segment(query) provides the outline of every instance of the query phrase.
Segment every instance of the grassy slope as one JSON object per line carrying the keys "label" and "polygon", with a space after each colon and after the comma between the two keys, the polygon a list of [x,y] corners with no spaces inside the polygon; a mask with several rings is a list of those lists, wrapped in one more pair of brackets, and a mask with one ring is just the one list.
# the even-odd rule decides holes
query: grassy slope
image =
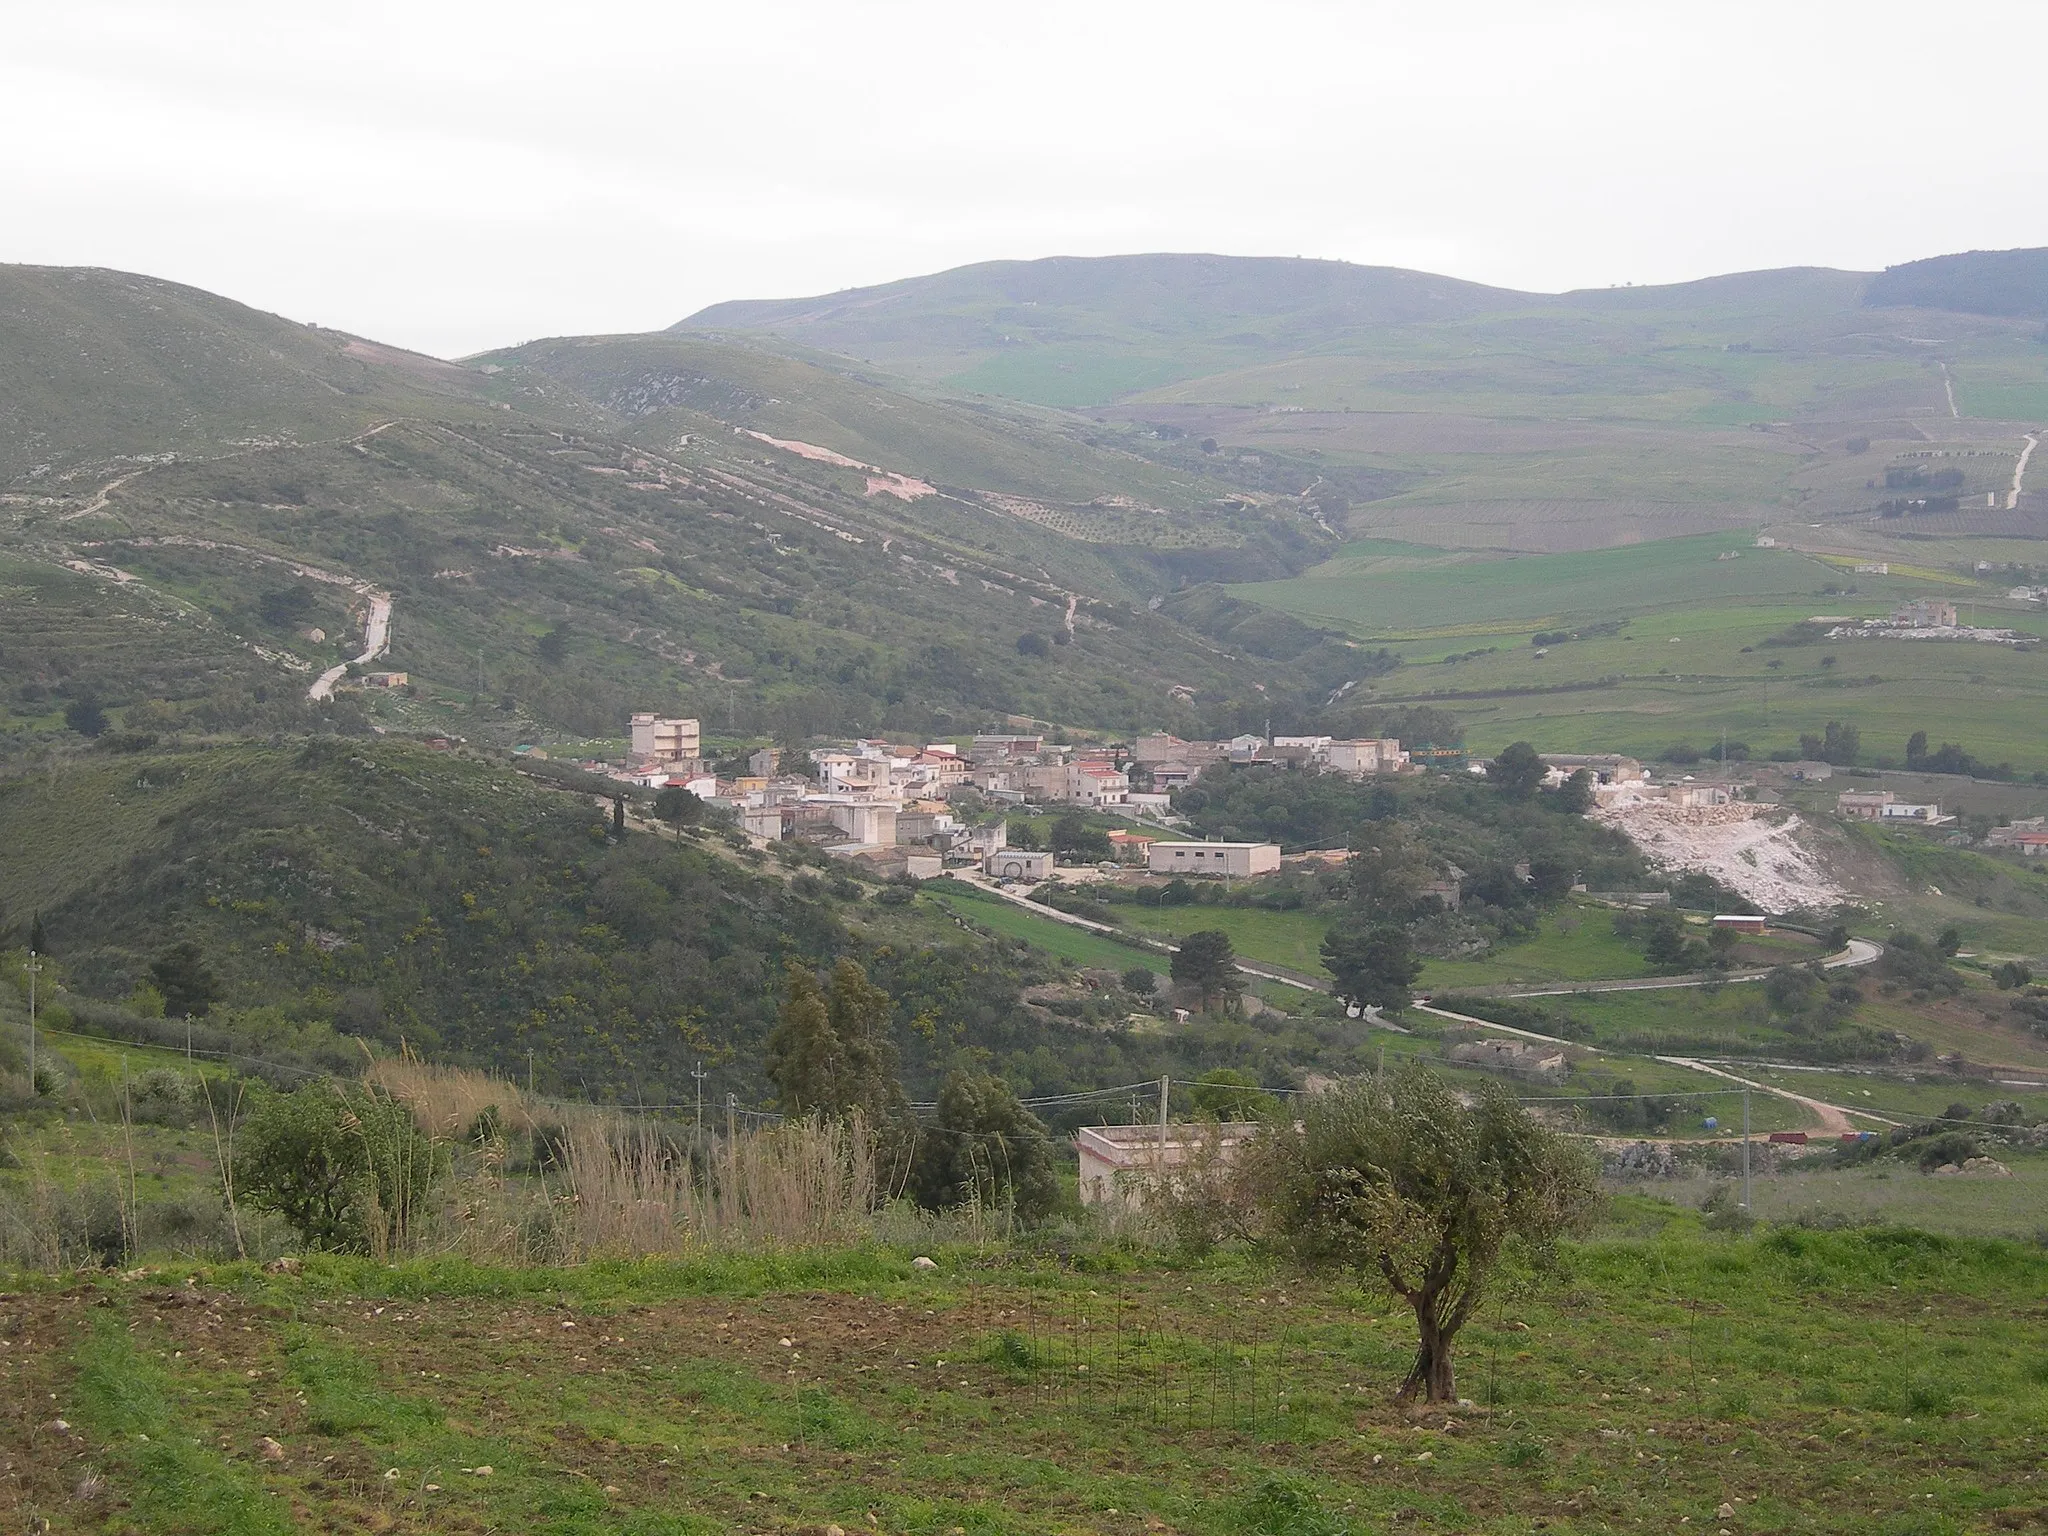
{"label": "grassy slope", "polygon": [[486,405],[487,381],[466,369],[281,319],[184,285],[100,269],[0,266],[0,484],[29,479],[41,489],[75,468],[120,455],[233,453],[253,439],[342,437],[396,415],[479,415]]}
{"label": "grassy slope", "polygon": [[[796,460],[693,447],[651,491],[633,449],[597,438],[570,449],[548,433],[403,424],[352,446],[276,449],[227,464],[158,467],[127,484],[93,517],[65,521],[57,508],[22,512],[22,537],[57,554],[84,543],[222,629],[273,648],[325,666],[342,647],[338,635],[322,648],[256,622],[251,589],[290,585],[289,556],[384,585],[398,597],[397,639],[389,660],[470,719],[421,717],[414,726],[488,730],[515,739],[548,727],[576,736],[613,734],[631,709],[654,706],[742,723],[753,731],[980,729],[1004,712],[1140,727],[1175,711],[1167,689],[1182,684],[1209,698],[1249,691],[1260,670],[1189,636],[1170,620],[1118,599],[1120,578],[1077,545],[1030,524],[981,514],[962,504],[874,502],[836,473]],[[1075,643],[1038,662],[1017,655],[1018,634],[1057,628],[1068,591],[1112,593],[1079,615]],[[534,648],[538,634],[566,621],[578,634],[566,664],[543,666]],[[136,544],[168,535],[235,548]],[[10,671],[29,654],[10,649],[0,667]],[[146,674],[114,696],[126,703]],[[498,720],[506,696],[519,712]]]}
{"label": "grassy slope", "polygon": [[[1199,499],[1193,489],[1142,459],[1085,442],[1080,424],[1061,415],[970,404],[906,390],[898,380],[829,366],[752,345],[690,335],[658,334],[539,341],[471,361],[506,369],[515,399],[534,375],[574,392],[635,441],[666,450],[682,431],[702,431],[707,416],[781,438],[817,444],[849,457],[949,486],[978,488],[1081,504],[1116,492],[1174,507]],[[522,402],[537,414],[547,414],[557,397],[536,395]]]}
{"label": "grassy slope", "polygon": [[0,821],[10,850],[3,897],[10,912],[42,911],[58,963],[73,984],[99,996],[124,995],[149,959],[174,939],[198,942],[234,1005],[277,1004],[293,1017],[338,1020],[351,1031],[510,1068],[533,1049],[541,1074],[560,1084],[683,1082],[684,1056],[725,1057],[735,1085],[753,1095],[759,1043],[773,1019],[772,977],[784,955],[828,956],[844,942],[830,910],[700,851],[642,837],[607,846],[598,809],[585,797],[541,789],[498,765],[391,743],[328,743],[278,748],[249,744],[154,756],[87,757],[54,776],[0,784]]}
{"label": "grassy slope", "polygon": [[36,1337],[0,1433],[25,1445],[52,1401],[112,1481],[106,1498],[79,1506],[56,1457],[23,1457],[19,1498],[30,1510],[66,1508],[80,1529],[282,1530],[285,1510],[355,1528],[677,1532],[824,1526],[926,1533],[1356,1532],[1416,1518],[1467,1532],[1710,1529],[1724,1501],[1747,1527],[1794,1532],[1953,1533],[2024,1516],[2033,1507],[2031,1435],[2048,1400],[2030,1309],[2045,1279],[2038,1253],[1903,1233],[1796,1233],[1720,1241],[1645,1201],[1621,1213],[1648,1233],[1575,1248],[1570,1286],[1521,1292],[1466,1330],[1461,1386],[1479,1405],[1446,1418],[1397,1410],[1387,1399],[1412,1345],[1401,1310],[1226,1256],[1196,1267],[1068,1276],[1002,1267],[918,1278],[892,1253],[545,1272],[313,1264],[303,1281],[217,1271],[199,1289],[226,1327],[152,1289],[111,1283],[10,1301]]}

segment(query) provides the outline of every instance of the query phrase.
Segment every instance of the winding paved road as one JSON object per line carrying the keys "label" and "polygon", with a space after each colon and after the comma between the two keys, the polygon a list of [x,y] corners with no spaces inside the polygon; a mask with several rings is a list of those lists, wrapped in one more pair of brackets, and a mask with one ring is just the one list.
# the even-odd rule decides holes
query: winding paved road
{"label": "winding paved road", "polygon": [[337,683],[346,673],[349,665],[365,665],[382,655],[389,648],[392,599],[388,594],[372,591],[363,593],[369,603],[369,613],[365,630],[365,647],[361,654],[324,672],[309,689],[308,698],[315,701],[330,698]]}

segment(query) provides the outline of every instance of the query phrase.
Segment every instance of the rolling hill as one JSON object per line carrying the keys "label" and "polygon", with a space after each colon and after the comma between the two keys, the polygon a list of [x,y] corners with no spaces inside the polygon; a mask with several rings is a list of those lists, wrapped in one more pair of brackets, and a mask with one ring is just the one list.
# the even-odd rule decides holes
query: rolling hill
{"label": "rolling hill", "polygon": [[124,461],[227,454],[270,441],[340,437],[400,414],[473,417],[488,407],[485,376],[453,364],[264,313],[198,289],[135,274],[97,269],[0,265],[0,484],[62,485],[73,471]]}
{"label": "rolling hill", "polygon": [[1871,281],[1865,293],[1866,305],[1908,307],[2001,316],[2048,318],[2048,247],[2002,251],[1976,251],[1940,256],[1890,267]]}

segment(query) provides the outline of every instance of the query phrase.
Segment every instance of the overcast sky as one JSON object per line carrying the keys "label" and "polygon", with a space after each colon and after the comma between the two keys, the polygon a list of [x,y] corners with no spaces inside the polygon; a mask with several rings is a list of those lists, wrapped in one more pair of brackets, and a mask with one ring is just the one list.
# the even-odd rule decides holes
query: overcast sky
{"label": "overcast sky", "polygon": [[1803,263],[1868,268],[1950,250],[2048,244],[2036,6],[1967,0],[1930,4],[1630,0],[1627,4],[1091,3],[688,3],[535,6],[522,1],[6,0],[0,64],[0,260],[114,266],[189,282],[292,316],[451,356],[549,334],[656,329],[718,299],[826,292],[985,259],[1168,250],[1346,258],[1548,290]]}

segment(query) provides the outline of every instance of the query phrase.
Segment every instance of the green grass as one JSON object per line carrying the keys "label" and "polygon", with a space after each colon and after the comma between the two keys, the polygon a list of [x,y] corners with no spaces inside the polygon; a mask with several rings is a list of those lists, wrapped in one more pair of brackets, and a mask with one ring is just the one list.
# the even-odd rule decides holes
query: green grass
{"label": "green grass", "polygon": [[[2048,768],[2048,747],[2027,722],[2048,703],[2048,676],[2039,654],[1986,645],[1850,640],[1777,648],[1763,643],[1816,613],[1878,614],[1931,588],[1923,578],[1854,576],[1800,555],[1745,547],[1748,540],[1718,536],[1677,539],[1590,554],[1412,564],[1380,555],[1341,558],[1291,581],[1230,588],[1312,622],[1339,623],[1364,638],[1393,636],[1408,665],[1357,693],[1360,702],[1431,702],[1460,716],[1475,747],[1489,751],[1521,738],[1547,749],[1621,751],[1648,756],[1680,741],[1709,747],[1724,730],[1758,755],[1797,747],[1799,735],[1835,718],[1860,727],[1867,754],[1899,756],[1914,730],[1963,745],[1988,762],[2008,761],[2023,770]],[[2041,617],[2010,609],[1987,587],[1959,594],[1976,623],[2038,630]],[[1619,620],[1621,631],[1539,648],[1529,643],[1534,632]],[[1854,597],[1821,595],[1823,585],[1854,582]],[[1741,559],[1719,562],[1714,553],[1739,548]]]}
{"label": "green grass", "polygon": [[982,928],[1007,938],[1022,939],[1047,952],[1078,965],[1121,970],[1148,963],[1156,969],[1166,956],[1134,944],[1126,944],[1054,918],[1038,916],[1022,906],[1000,897],[954,891],[927,898]]}
{"label": "green grass", "polygon": [[1615,936],[1610,911],[1594,906],[1573,904],[1543,915],[1537,936],[1500,947],[1481,958],[1466,960],[1429,959],[1425,963],[1421,986],[1446,990],[1465,987],[1642,977],[1651,973],[1638,943]]}
{"label": "green grass", "polygon": [[[1509,1284],[1460,1339],[1462,1411],[1412,1414],[1388,1400],[1412,1349],[1412,1320],[1382,1297],[1225,1252],[1200,1263],[1105,1251],[1076,1273],[1013,1255],[940,1254],[941,1272],[912,1281],[762,1279],[745,1302],[628,1286],[600,1310],[568,1290],[445,1288],[430,1267],[365,1268],[372,1292],[334,1292],[323,1270],[296,1281],[231,1271],[201,1276],[200,1307],[177,1307],[110,1280],[26,1299],[56,1347],[24,1354],[21,1385],[70,1412],[112,1486],[89,1527],[159,1533],[309,1527],[664,1532],[823,1527],[1006,1536],[1367,1532],[1416,1521],[1473,1533],[1712,1530],[1718,1505],[1736,1501],[1744,1529],[1957,1534],[2021,1517],[2036,1505],[2031,1438],[2048,1406],[2048,1364],[2034,1316],[2048,1260],[2021,1245],[1892,1231],[1711,1236],[1673,1207],[1630,1195],[1613,1211],[1611,1235],[1571,1248],[1568,1284]],[[31,1510],[63,1504],[70,1475],[32,1458],[20,1490]],[[284,1450],[266,1461],[254,1441],[267,1432]]]}
{"label": "green grass", "polygon": [[[2026,1236],[2038,1241],[2048,1226],[2042,1215],[2048,1208],[2048,1160],[2003,1153],[2013,1177],[1942,1177],[1921,1173],[1910,1161],[1885,1160],[1874,1166],[1838,1170],[1827,1158],[1772,1178],[1753,1180],[1753,1205],[1761,1219],[1779,1222],[1802,1220],[1930,1228],[1961,1236]],[[1677,1185],[1670,1191],[1674,1198],[1690,1201],[1704,1193],[1704,1185]]]}
{"label": "green grass", "polygon": [[[1832,573],[1807,557],[1784,550],[1753,548],[1753,534],[1745,532],[1671,539],[1586,553],[1459,560],[1415,567],[1404,558],[1347,549],[1291,581],[1245,584],[1232,591],[1310,620],[1340,623],[1363,636],[1379,638],[1485,623],[1539,627],[1610,618],[1625,610],[1720,606],[1737,599],[1813,593]],[[1740,553],[1738,560],[1717,560],[1725,552]]]}
{"label": "green grass", "polygon": [[82,1428],[97,1439],[118,1466],[123,1495],[132,1502],[132,1513],[151,1531],[219,1532],[223,1536],[264,1536],[294,1530],[294,1523],[247,1467],[239,1467],[195,1436],[187,1402],[197,1393],[213,1398],[217,1389],[201,1385],[205,1378],[189,1367],[179,1372],[145,1356],[111,1316],[96,1321],[86,1342],[76,1350],[75,1407]]}
{"label": "green grass", "polygon": [[1328,979],[1319,954],[1323,936],[1335,920],[1332,914],[1304,910],[1284,911],[1205,905],[1154,908],[1120,904],[1111,908],[1122,923],[1133,930],[1173,942],[1195,931],[1220,930],[1229,935],[1237,957],[1254,963],[1265,962],[1313,977]]}

